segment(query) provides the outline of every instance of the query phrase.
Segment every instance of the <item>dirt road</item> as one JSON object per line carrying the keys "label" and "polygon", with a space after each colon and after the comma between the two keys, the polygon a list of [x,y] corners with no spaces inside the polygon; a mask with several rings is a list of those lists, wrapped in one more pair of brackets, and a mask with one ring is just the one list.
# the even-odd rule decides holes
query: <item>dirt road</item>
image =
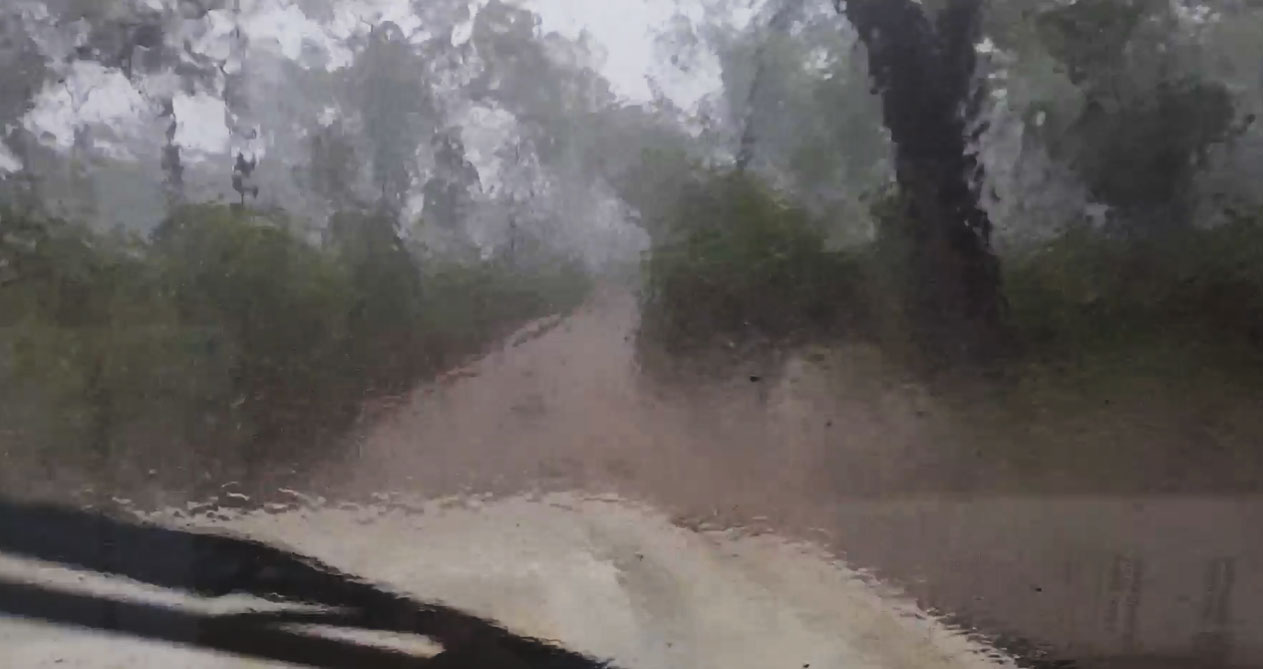
{"label": "dirt road", "polygon": [[336,468],[345,490],[359,495],[393,491],[432,495],[479,491],[509,493],[540,488],[612,491],[671,512],[678,524],[701,528],[759,528],[808,539],[905,586],[922,604],[999,634],[1046,646],[1058,656],[1104,666],[1263,666],[1263,538],[1248,529],[1263,526],[1263,500],[1257,497],[975,494],[946,494],[955,480],[972,476],[976,466],[939,439],[951,427],[939,421],[931,399],[904,385],[883,383],[863,355],[852,356],[842,371],[797,358],[780,370],[750,368],[726,382],[671,389],[650,383],[637,371],[632,341],[637,314],[632,296],[610,291],[561,323],[542,323],[495,354],[416,394],[362,437],[354,466]]}

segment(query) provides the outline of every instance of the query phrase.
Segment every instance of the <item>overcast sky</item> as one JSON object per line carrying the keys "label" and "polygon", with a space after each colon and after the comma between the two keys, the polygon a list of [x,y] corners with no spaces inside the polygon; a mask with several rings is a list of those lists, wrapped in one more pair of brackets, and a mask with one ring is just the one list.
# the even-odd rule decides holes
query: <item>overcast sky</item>
{"label": "overcast sky", "polygon": [[666,23],[676,12],[675,0],[528,0],[525,4],[535,10],[541,17],[544,31],[555,31],[573,37],[585,29],[606,52],[603,74],[609,79],[619,94],[637,100],[648,100],[651,94],[645,78],[654,68],[653,33]]}

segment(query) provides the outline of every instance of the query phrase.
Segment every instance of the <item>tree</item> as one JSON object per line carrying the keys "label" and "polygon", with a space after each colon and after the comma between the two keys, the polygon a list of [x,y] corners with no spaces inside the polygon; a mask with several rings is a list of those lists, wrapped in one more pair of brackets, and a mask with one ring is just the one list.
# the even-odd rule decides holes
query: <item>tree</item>
{"label": "tree", "polygon": [[925,6],[911,0],[835,0],[835,8],[846,16],[867,48],[872,83],[882,99],[884,121],[894,145],[895,173],[902,200],[901,229],[884,231],[904,238],[910,320],[926,352],[936,358],[976,358],[990,354],[996,342],[1003,309],[998,262],[990,246],[991,221],[979,204],[980,167],[970,143],[980,99],[980,89],[975,80],[982,0],[947,0],[932,18]]}
{"label": "tree", "polygon": [[416,154],[421,138],[428,135],[434,124],[435,109],[431,94],[420,75],[425,71],[413,49],[397,25],[387,22],[373,28],[366,47],[359,55],[350,73],[352,86],[371,148],[371,160],[374,182],[382,209],[397,217],[403,210],[408,192],[412,186],[417,168]]}
{"label": "tree", "polygon": [[768,60],[766,52],[771,41],[787,30],[796,13],[802,10],[804,0],[786,0],[777,9],[768,22],[768,37],[758,45],[754,54],[754,71],[751,78],[748,97],[743,114],[741,136],[736,158],[736,166],[739,171],[744,171],[753,158],[754,146],[758,135],[756,125],[755,110],[761,94],[761,87],[766,85],[768,77]]}
{"label": "tree", "polygon": [[358,180],[359,163],[353,142],[341,122],[335,122],[328,125],[315,128],[308,139],[309,162],[308,169],[308,188],[321,195],[333,212],[352,209],[358,206],[355,187]]}
{"label": "tree", "polygon": [[247,160],[242,152],[238,152],[235,161],[231,180],[233,189],[238,193],[240,199],[239,206],[244,207],[247,195],[257,199],[259,191],[258,186],[252,183],[251,177],[257,165],[257,159],[252,158]]}
{"label": "tree", "polygon": [[[24,168],[23,150],[30,138],[20,130],[20,120],[30,110],[32,101],[47,76],[48,64],[29,34],[22,13],[14,6],[0,10],[0,157],[11,156],[19,169]],[[6,180],[5,170],[0,167],[0,184]]]}
{"label": "tree", "polygon": [[1207,76],[1197,54],[1200,50],[1194,30],[1182,25],[1171,4],[1133,0],[1081,0],[1041,12],[1034,23],[1039,40],[1078,89],[1083,101],[1076,114],[1045,113],[1037,130],[1052,156],[1073,168],[1094,200],[1110,206],[1118,227],[1134,235],[1188,227],[1196,206],[1195,179],[1211,148],[1229,141],[1234,133],[1235,101],[1227,86]]}
{"label": "tree", "polygon": [[871,226],[864,197],[890,180],[889,141],[882,124],[879,101],[872,93],[853,31],[824,4],[795,2],[773,3],[746,27],[729,26],[719,22],[704,29],[718,59],[723,87],[719,101],[728,110],[727,129],[719,125],[723,145],[733,144],[737,168],[751,168],[807,206],[825,227],[833,243],[869,241]]}
{"label": "tree", "polygon": [[409,382],[422,367],[424,353],[418,345],[418,326],[420,315],[421,278],[415,260],[409,253],[399,235],[396,221],[390,212],[378,210],[371,213],[341,212],[334,215],[329,225],[330,239],[334,250],[348,273],[352,292],[347,319],[349,338],[348,358],[360,366],[355,372],[366,379],[379,380],[387,386]]}
{"label": "tree", "polygon": [[447,235],[458,235],[462,246],[470,245],[464,233],[467,219],[471,214],[475,204],[473,195],[479,184],[478,170],[468,161],[458,128],[450,128],[434,134],[431,142],[434,162],[434,168],[423,189],[425,201],[423,215],[425,222],[437,226]]}

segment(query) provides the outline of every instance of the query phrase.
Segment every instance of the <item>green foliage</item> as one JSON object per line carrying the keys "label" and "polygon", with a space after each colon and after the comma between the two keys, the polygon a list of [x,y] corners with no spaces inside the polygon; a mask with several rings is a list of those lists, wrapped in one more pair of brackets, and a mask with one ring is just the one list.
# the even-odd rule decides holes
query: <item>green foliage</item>
{"label": "green foliage", "polygon": [[1187,229],[1144,240],[1106,237],[1092,230],[1077,229],[1041,248],[1012,258],[1006,263],[1006,285],[1011,311],[1010,325],[1026,353],[1038,357],[1063,357],[1104,350],[1126,355],[1128,351],[1157,342],[1192,352],[1233,358],[1235,367],[1245,360],[1263,361],[1263,217],[1239,220],[1213,229]]}
{"label": "green foliage", "polygon": [[[0,326],[0,374],[3,378],[5,425],[10,426],[10,454],[28,450],[51,462],[80,451],[103,459],[135,444],[140,435],[161,426],[166,438],[202,445],[230,437],[235,425],[226,411],[214,416],[203,411],[232,406],[233,388],[228,372],[233,358],[226,349],[214,347],[216,332],[181,322],[172,302],[164,296],[159,265],[144,255],[144,246],[136,240],[103,238],[67,221],[40,218],[8,210],[0,212],[3,254],[12,273],[0,291],[0,308],[6,316]],[[189,438],[197,425],[205,439]]]}
{"label": "green foliage", "polygon": [[[641,334],[642,352],[649,344],[677,361],[726,348],[744,356],[753,344],[769,347],[793,347],[812,342],[875,340],[892,360],[915,365],[917,324],[908,314],[909,281],[900,196],[892,191],[872,201],[872,216],[881,225],[876,243],[841,253],[827,251],[806,215],[745,175],[709,174],[691,181],[660,225],[674,233],[653,247],[644,265],[646,280]],[[1090,357],[1171,370],[1202,366],[1254,375],[1263,363],[1263,216],[1236,216],[1231,223],[1211,228],[1176,228],[1162,235],[1116,236],[1082,226],[1034,250],[1015,251],[1003,259],[1003,283],[1007,309],[999,360],[1016,369],[1029,364],[1064,364]]]}
{"label": "green foliage", "polygon": [[1190,224],[1193,210],[1193,188],[1198,169],[1205,165],[1210,149],[1233,140],[1243,126],[1234,122],[1240,100],[1223,84],[1200,67],[1202,47],[1185,43],[1172,4],[1145,0],[1080,0],[1040,12],[1036,21],[1038,39],[1078,89],[1083,101],[1074,111],[1057,104],[1044,104],[1035,133],[1044,141],[1052,157],[1072,167],[1094,200],[1112,206],[1115,217],[1133,229],[1156,229]]}
{"label": "green foliage", "polygon": [[213,334],[207,345],[233,351],[232,375],[235,399],[259,438],[274,439],[282,433],[305,432],[316,416],[337,416],[327,410],[338,394],[330,388],[345,382],[345,354],[352,289],[348,274],[335,259],[294,237],[284,227],[284,222],[218,206],[197,206],[176,212],[157,234],[154,250],[162,287],[179,316],[180,324]]}
{"label": "green foliage", "polygon": [[397,233],[392,218],[380,212],[372,214],[343,212],[335,216],[330,224],[331,249],[348,275],[350,298],[347,315],[347,325],[350,337],[348,356],[354,363],[359,374],[386,386],[383,390],[397,387],[413,379],[422,367],[424,355],[416,345],[416,329],[422,314],[420,276],[413,258],[409,255]]}
{"label": "green foliage", "polygon": [[638,160],[630,164],[615,181],[620,197],[640,214],[640,225],[655,244],[664,241],[675,232],[677,213],[674,209],[685,195],[685,189],[697,180],[697,174],[701,168],[693,162],[684,147],[643,148]]}
{"label": "green foliage", "polygon": [[742,173],[703,173],[689,185],[655,225],[672,233],[654,245],[645,263],[646,280],[641,335],[642,342],[662,345],[668,351],[683,352],[717,344],[740,345],[762,342],[802,341],[839,333],[865,321],[868,307],[861,288],[864,281],[858,259],[825,249],[823,236],[804,211],[786,203],[764,185]]}
{"label": "green foliage", "polygon": [[217,205],[196,205],[176,210],[149,241],[106,237],[69,222],[0,210],[0,408],[10,455],[21,453],[58,467],[109,461],[173,473],[277,459],[293,464],[320,453],[357,415],[361,402],[371,396],[397,392],[481,349],[523,322],[578,305],[589,286],[580,268],[566,263],[528,272],[497,261],[471,266],[437,263],[422,274],[399,240],[388,218],[350,213],[336,216],[326,248],[313,245],[294,235],[286,218]]}
{"label": "green foliage", "polygon": [[428,262],[423,277],[421,332],[425,338],[424,350],[438,353],[451,358],[479,353],[488,340],[506,335],[517,325],[542,315],[569,311],[581,303],[591,288],[589,276],[576,262],[560,261],[532,269],[518,268],[501,258],[475,264],[435,261]]}
{"label": "green foliage", "polygon": [[1193,180],[1198,165],[1204,163],[1209,147],[1229,139],[1234,117],[1233,101],[1226,88],[1219,84],[1190,79],[1161,83],[1153,89],[1103,97],[1091,96],[1085,108],[1065,133],[1049,141],[1052,156],[1065,160],[1075,168],[1094,198],[1118,208],[1122,214],[1136,218],[1145,217],[1151,225],[1158,214],[1174,216],[1176,224],[1186,224]]}

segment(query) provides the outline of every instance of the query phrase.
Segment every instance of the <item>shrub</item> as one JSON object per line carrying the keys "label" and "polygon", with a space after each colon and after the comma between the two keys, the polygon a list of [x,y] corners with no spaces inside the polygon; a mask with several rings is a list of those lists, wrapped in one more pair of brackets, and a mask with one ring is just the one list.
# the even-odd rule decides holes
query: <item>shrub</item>
{"label": "shrub", "polygon": [[703,173],[686,187],[655,227],[670,231],[655,242],[644,264],[645,284],[640,337],[642,344],[661,346],[665,351],[681,353],[721,344],[740,348],[750,344],[799,342],[856,331],[866,322],[869,308],[864,286],[866,281],[859,257],[825,249],[823,235],[804,210],[786,203],[775,192],[748,175],[736,173]]}
{"label": "shrub", "polygon": [[346,354],[353,289],[348,272],[336,259],[290,234],[283,219],[242,212],[220,206],[199,206],[177,211],[156,235],[152,258],[159,268],[160,284],[184,327],[206,333],[207,353],[227,351],[234,404],[245,416],[255,439],[273,441],[281,436],[306,437],[339,422],[349,410],[341,397],[362,390],[362,383],[347,378],[352,371]]}
{"label": "shrub", "polygon": [[[671,365],[702,353],[726,350],[740,358],[755,348],[795,347],[812,341],[875,340],[892,359],[919,369],[913,326],[907,312],[909,298],[906,244],[898,192],[883,192],[871,205],[880,230],[875,243],[842,251],[829,251],[809,216],[748,175],[695,170],[673,202],[662,205],[653,226],[659,233],[646,259],[640,344],[643,355],[653,350],[672,357]],[[1114,235],[1086,227],[1075,228],[1039,248],[1011,252],[1002,259],[1003,289],[1008,307],[1003,340],[996,342],[998,362],[1019,365],[1103,355],[1171,369],[1202,364],[1255,372],[1263,362],[1263,217],[1236,216],[1230,224],[1204,229],[1185,227],[1142,236]]]}
{"label": "shrub", "polygon": [[567,312],[580,304],[591,289],[590,278],[576,262],[561,260],[523,268],[500,258],[472,264],[433,260],[426,265],[423,278],[421,331],[425,338],[425,349],[435,356],[449,361],[480,352],[486,344],[508,334],[522,323],[547,314]]}
{"label": "shrub", "polygon": [[1010,324],[1024,354],[1045,357],[1106,350],[1122,351],[1160,342],[1186,349],[1196,348],[1235,356],[1243,352],[1263,353],[1263,227],[1257,221],[1243,220],[1211,229],[1181,229],[1168,234],[1140,239],[1105,236],[1093,230],[1076,229],[1044,246],[1006,259],[1006,290],[1010,305]]}
{"label": "shrub", "polygon": [[527,320],[577,306],[589,288],[586,275],[572,262],[523,269],[498,261],[469,266],[437,262],[422,273],[386,221],[369,215],[345,214],[335,219],[331,245],[320,247],[301,240],[286,217],[215,205],[196,205],[175,211],[148,241],[102,236],[65,221],[0,210],[0,409],[7,453],[62,469],[110,465],[111,471],[184,470],[186,478],[217,465],[232,467],[269,460],[300,466],[304,457],[318,457],[354,419],[363,400],[375,394],[399,391],[477,351]]}

